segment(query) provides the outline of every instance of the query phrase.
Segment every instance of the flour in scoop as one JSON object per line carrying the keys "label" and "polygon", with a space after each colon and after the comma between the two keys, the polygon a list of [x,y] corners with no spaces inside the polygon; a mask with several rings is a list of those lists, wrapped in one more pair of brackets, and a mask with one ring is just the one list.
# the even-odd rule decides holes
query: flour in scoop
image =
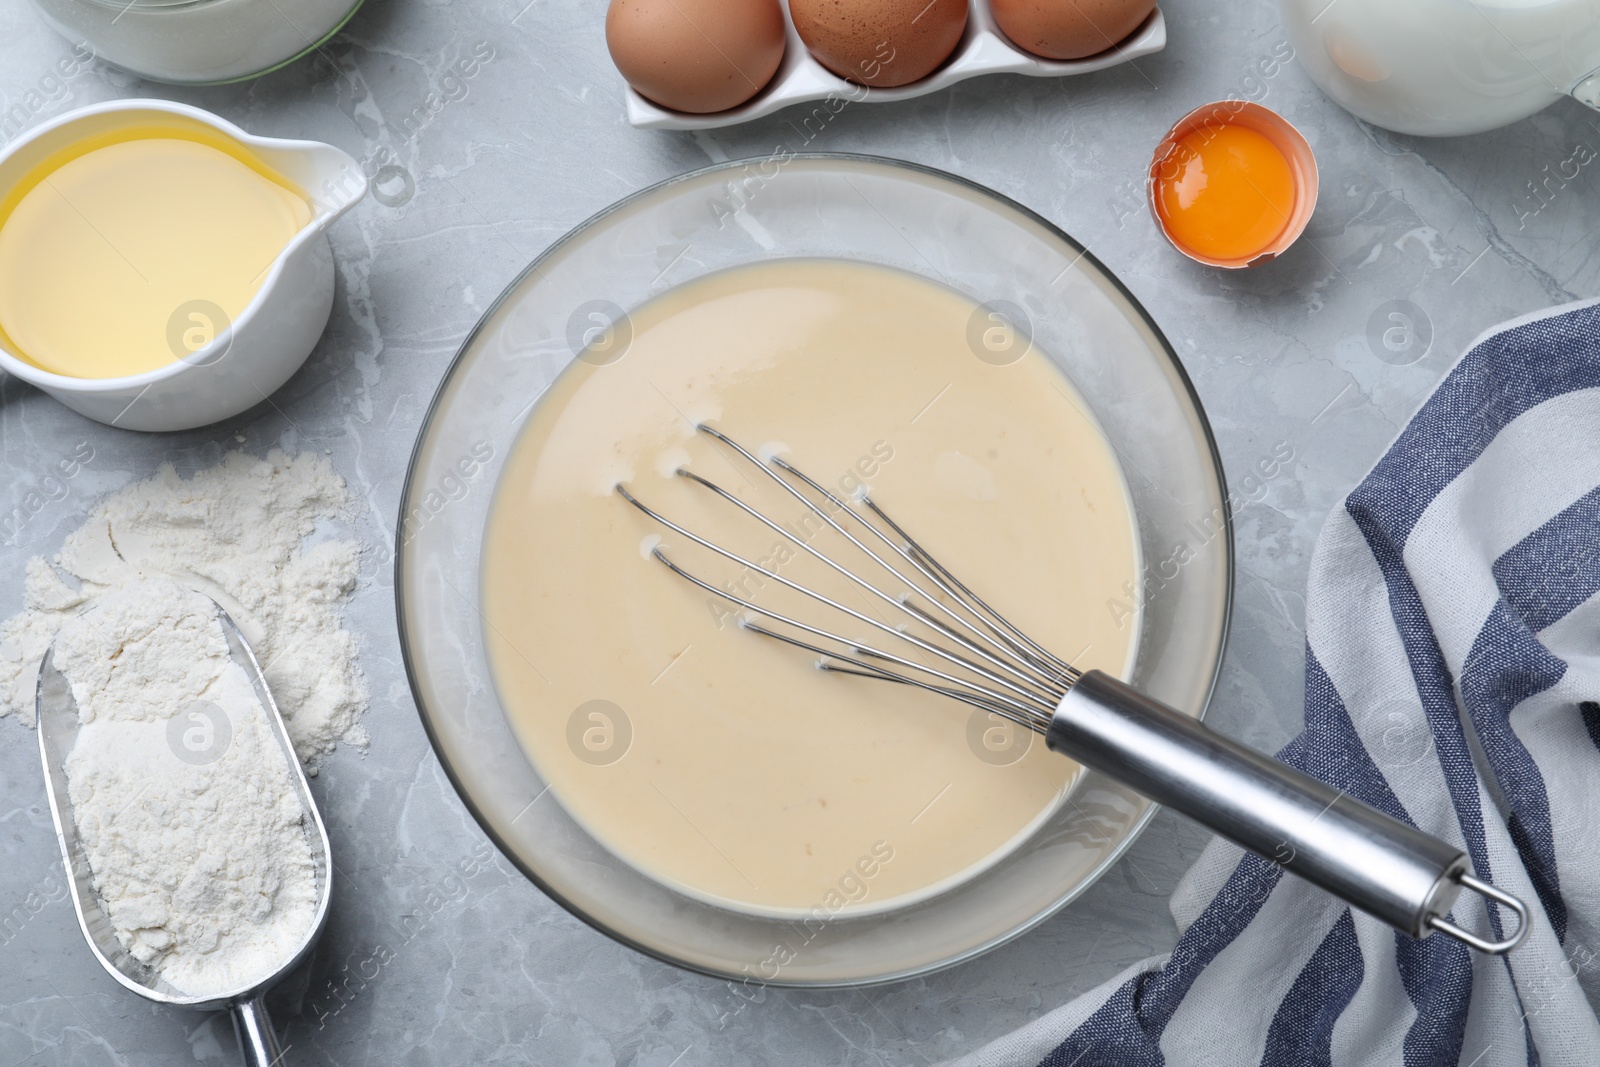
{"label": "flour in scoop", "polygon": [[369,696],[356,656],[356,639],[342,626],[342,608],[356,584],[362,549],[357,541],[320,536],[326,527],[349,519],[350,499],[346,484],[326,458],[313,452],[292,456],[276,450],[264,459],[237,452],[185,479],[167,464],[150,479],[130,484],[98,502],[52,560],[37,556],[28,562],[24,610],[0,627],[0,715],[14,713],[31,724],[38,664],[59,627],[95,601],[145,577],[162,576],[216,599],[237,623],[259,657],[298,754],[311,763],[339,743],[365,744],[360,718]]}
{"label": "flour in scoop", "polygon": [[289,765],[246,671],[233,660],[214,603],[168,579],[133,580],[65,623],[55,638],[54,664],[70,682],[81,724],[65,766],[75,821],[99,896],[121,944],[189,996],[222,996],[262,982],[287,963],[314,925],[318,892],[305,815]]}

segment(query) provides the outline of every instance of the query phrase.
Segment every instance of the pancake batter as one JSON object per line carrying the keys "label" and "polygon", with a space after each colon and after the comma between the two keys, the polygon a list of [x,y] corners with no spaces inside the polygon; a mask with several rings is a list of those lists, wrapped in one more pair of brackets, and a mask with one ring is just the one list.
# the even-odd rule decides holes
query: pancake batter
{"label": "pancake batter", "polygon": [[[612,492],[619,481],[661,513],[753,560],[772,558],[780,538],[672,472],[684,465],[788,525],[806,513],[751,466],[693,429],[705,420],[751,449],[776,449],[843,497],[864,487],[966,583],[1032,636],[1078,665],[1125,674],[1139,626],[1107,610],[1138,577],[1138,548],[1128,497],[1114,456],[1071,384],[1034,348],[1012,363],[977,358],[987,341],[1006,349],[1006,325],[950,289],[886,268],[830,260],[785,260],[713,274],[650,301],[631,315],[631,341],[599,336],[590,360],[574,360],[533,409],[503,473],[486,535],[482,573],[487,645],[499,695],[526,752],[566,810],[611,851],[650,876],[703,900],[768,915],[797,915],[840,899],[856,914],[904,903],[955,884],[998,860],[1053,811],[1079,770],[1026,733],[958,703],[904,687],[823,673],[806,654],[740,630],[730,606],[675,577],[646,551],[657,537],[674,560],[719,585],[737,581],[759,601],[781,592],[652,522]],[[824,586],[820,566],[802,556],[778,568],[793,580]],[[835,553],[842,541],[826,530],[811,543]]]}

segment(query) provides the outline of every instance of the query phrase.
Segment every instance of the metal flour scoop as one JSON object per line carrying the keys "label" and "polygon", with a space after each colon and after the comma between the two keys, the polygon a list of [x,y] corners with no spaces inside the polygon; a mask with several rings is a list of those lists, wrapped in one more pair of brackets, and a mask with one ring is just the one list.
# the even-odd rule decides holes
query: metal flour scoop
{"label": "metal flour scoop", "polygon": [[329,902],[329,847],[326,831],[281,717],[253,653],[232,619],[218,606],[218,615],[234,661],[242,667],[251,681],[305,813],[304,825],[316,874],[317,908],[313,925],[304,940],[269,977],[253,985],[216,996],[192,996],[179,991],[149,967],[135,959],[120,942],[94,888],[88,859],[81,849],[65,771],[65,761],[76,740],[79,727],[78,708],[67,679],[56,669],[52,647],[41,665],[37,694],[38,735],[49,803],[80,926],[93,953],[110,975],[125,987],[154,1002],[199,1011],[230,1010],[247,1067],[269,1067],[281,1063],[284,1052],[268,1016],[262,997],[307,957],[325,924]]}

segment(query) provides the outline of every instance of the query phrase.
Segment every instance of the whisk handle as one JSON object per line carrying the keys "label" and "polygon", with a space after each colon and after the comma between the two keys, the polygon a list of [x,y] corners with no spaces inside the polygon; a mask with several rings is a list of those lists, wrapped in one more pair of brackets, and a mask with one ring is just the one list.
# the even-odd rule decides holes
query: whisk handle
{"label": "whisk handle", "polygon": [[[1050,748],[1115,778],[1144,795],[1179,812],[1416,938],[1438,930],[1487,952],[1506,952],[1520,943],[1527,930],[1527,913],[1520,901],[1467,875],[1467,857],[1457,848],[1370,807],[1320,781],[1230,739],[1099,671],[1088,671],[1067,694],[1055,712],[1046,737]],[[1517,930],[1504,940],[1488,943],[1444,919],[1463,886],[1509,907],[1519,917]]]}

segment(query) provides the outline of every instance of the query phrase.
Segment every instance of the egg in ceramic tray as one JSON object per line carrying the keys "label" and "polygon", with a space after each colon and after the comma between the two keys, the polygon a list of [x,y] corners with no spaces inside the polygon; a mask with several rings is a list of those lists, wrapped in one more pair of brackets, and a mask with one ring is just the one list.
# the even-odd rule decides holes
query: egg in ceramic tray
{"label": "egg in ceramic tray", "polygon": [[628,100],[629,120],[635,126],[678,129],[707,128],[755,118],[803,101],[886,101],[920,95],[980,74],[1008,72],[1036,76],[1058,76],[1104,69],[1159,50],[1165,46],[1165,23],[1152,0],[685,0],[612,0],[606,23],[607,41],[615,63],[632,90]]}

